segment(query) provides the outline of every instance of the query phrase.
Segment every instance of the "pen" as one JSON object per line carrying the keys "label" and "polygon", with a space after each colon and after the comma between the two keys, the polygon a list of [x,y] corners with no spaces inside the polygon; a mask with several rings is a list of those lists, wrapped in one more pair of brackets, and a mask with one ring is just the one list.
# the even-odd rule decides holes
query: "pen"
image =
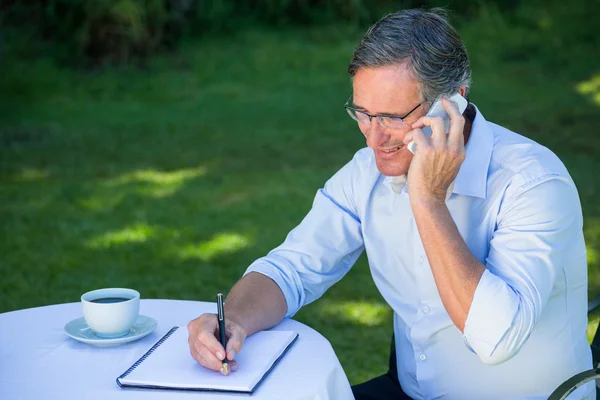
{"label": "pen", "polygon": [[225,322],[224,309],[223,296],[220,292],[217,295],[217,306],[218,316],[219,330],[220,342],[223,347],[225,351],[225,356],[222,362],[222,366],[221,370],[222,374],[227,375],[228,373],[227,355],[226,346],[226,339]]}

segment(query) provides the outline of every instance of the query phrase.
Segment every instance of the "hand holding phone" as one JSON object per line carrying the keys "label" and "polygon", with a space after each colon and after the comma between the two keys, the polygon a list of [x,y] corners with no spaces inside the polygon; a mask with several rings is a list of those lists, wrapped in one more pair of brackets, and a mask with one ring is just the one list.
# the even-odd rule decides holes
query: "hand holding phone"
{"label": "hand holding phone", "polygon": [[[446,134],[449,130],[450,124],[450,119],[445,110],[442,104],[442,99],[440,98],[433,104],[426,116],[433,117],[440,117],[444,119]],[[455,102],[458,104],[459,113],[462,114],[466,108],[468,104],[467,100],[458,93],[456,93],[448,99]],[[425,126],[421,129],[425,135],[429,137],[433,134],[430,126]],[[414,154],[416,150],[416,144],[413,140],[407,146],[408,150]]]}

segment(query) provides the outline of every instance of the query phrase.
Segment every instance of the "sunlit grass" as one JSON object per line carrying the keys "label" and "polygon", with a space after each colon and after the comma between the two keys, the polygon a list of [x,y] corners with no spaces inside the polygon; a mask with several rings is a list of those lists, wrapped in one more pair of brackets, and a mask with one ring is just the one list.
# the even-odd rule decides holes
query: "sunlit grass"
{"label": "sunlit grass", "polygon": [[587,246],[586,244],[588,265],[592,265],[597,263],[599,260],[598,251],[589,244]]}
{"label": "sunlit grass", "polygon": [[30,168],[24,169],[14,176],[13,180],[17,182],[29,182],[43,180],[49,176],[49,172],[46,170]]}
{"label": "sunlit grass", "polygon": [[584,222],[584,230],[586,242],[586,246],[588,266],[588,283],[590,300],[595,297],[600,295],[600,218],[588,217]]}
{"label": "sunlit grass", "polygon": [[123,174],[113,179],[108,180],[106,183],[108,186],[129,184],[135,182],[142,182],[158,186],[166,186],[181,185],[190,179],[205,175],[206,171],[206,167],[199,167],[195,168],[189,168],[172,171],[160,171],[148,169],[134,171],[130,173]]}
{"label": "sunlit grass", "polygon": [[580,93],[584,95],[589,96],[596,104],[600,105],[600,74],[598,74],[585,81],[581,82],[576,85],[576,90]]}
{"label": "sunlit grass", "polygon": [[146,224],[142,224],[138,223],[138,224],[121,229],[105,233],[86,242],[87,246],[94,249],[101,248],[108,248],[129,243],[143,243],[155,236],[157,231],[157,227],[150,226]]}
{"label": "sunlit grass", "polygon": [[591,344],[592,341],[595,335],[598,328],[598,325],[600,321],[600,309],[597,309],[591,313],[588,317],[588,325],[586,331],[586,335],[589,343]]}
{"label": "sunlit grass", "polygon": [[203,176],[207,173],[206,167],[198,167],[166,172],[148,169],[146,170],[139,170],[128,173],[109,180],[104,183],[105,186],[110,188],[121,185],[138,184],[138,192],[145,195],[158,198],[165,197],[173,194],[189,180]]}
{"label": "sunlit grass", "polygon": [[217,256],[238,251],[247,247],[251,242],[250,238],[234,233],[222,233],[217,235],[216,235],[210,240],[206,242],[195,244],[191,244],[187,245],[178,251],[177,255],[183,259],[197,259],[205,261],[209,261]]}
{"label": "sunlit grass", "polygon": [[173,195],[187,183],[195,179],[205,176],[207,173],[207,167],[197,167],[195,168],[187,168],[170,171],[162,171],[151,169],[134,170],[134,171],[122,174],[114,178],[100,180],[96,183],[89,185],[91,194],[79,201],[80,205],[84,208],[93,211],[98,211],[110,209],[115,207],[125,200],[127,196],[139,196],[160,199],[168,197]]}
{"label": "sunlit grass", "polygon": [[339,319],[367,326],[376,326],[380,325],[391,318],[391,308],[386,304],[364,301],[351,301],[339,302],[328,300],[319,306],[320,311],[327,316],[335,316]]}

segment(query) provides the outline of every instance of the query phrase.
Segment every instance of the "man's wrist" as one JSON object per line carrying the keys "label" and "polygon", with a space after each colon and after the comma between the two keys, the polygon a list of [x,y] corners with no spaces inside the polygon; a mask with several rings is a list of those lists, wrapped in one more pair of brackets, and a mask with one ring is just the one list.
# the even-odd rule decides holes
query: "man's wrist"
{"label": "man's wrist", "polygon": [[240,327],[244,332],[244,333],[247,337],[249,330],[247,326],[247,324],[245,320],[240,313],[236,312],[236,310],[228,309],[225,306],[225,315],[226,319],[234,323]]}
{"label": "man's wrist", "polygon": [[437,196],[433,195],[418,195],[410,197],[411,207],[414,215],[417,212],[422,211],[427,212],[436,211],[440,209],[446,208],[445,197],[441,198]]}

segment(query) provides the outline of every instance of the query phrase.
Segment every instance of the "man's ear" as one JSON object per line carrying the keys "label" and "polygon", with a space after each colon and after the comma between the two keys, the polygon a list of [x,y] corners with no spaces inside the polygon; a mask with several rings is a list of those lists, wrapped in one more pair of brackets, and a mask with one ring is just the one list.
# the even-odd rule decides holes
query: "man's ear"
{"label": "man's ear", "polygon": [[458,91],[461,96],[465,97],[466,91],[466,86],[461,86]]}

